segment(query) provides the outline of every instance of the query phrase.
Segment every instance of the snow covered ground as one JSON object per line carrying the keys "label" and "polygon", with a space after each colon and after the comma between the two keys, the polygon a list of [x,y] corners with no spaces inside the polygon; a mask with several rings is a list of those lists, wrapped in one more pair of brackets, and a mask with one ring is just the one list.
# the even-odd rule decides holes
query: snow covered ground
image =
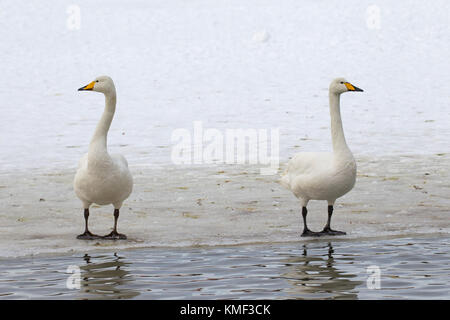
{"label": "snow covered ground", "polygon": [[[23,253],[61,251],[92,246],[73,239],[82,225],[82,216],[71,182],[78,160],[87,150],[88,142],[102,111],[104,101],[102,95],[75,91],[99,75],[108,74],[114,79],[118,93],[117,111],[109,135],[110,151],[124,153],[137,177],[137,186],[124,211],[134,211],[132,216],[123,215],[119,225],[139,245],[183,245],[295,240],[300,223],[295,198],[276,184],[276,176],[263,177],[244,166],[217,168],[205,165],[177,168],[171,162],[171,136],[175,128],[193,129],[193,121],[202,121],[204,126],[222,131],[235,128],[280,129],[280,156],[283,163],[298,151],[323,151],[331,149],[327,91],[330,80],[340,75],[364,89],[365,93],[345,94],[342,98],[342,113],[347,141],[359,162],[358,186],[340,202],[344,205],[337,212],[359,211],[357,228],[349,227],[349,215],[337,218],[336,223],[356,236],[368,236],[422,232],[448,232],[449,190],[448,182],[450,127],[450,60],[450,3],[446,1],[375,2],[361,1],[272,1],[177,0],[163,1],[4,1],[0,3],[0,222],[0,256],[19,255]],[[112,223],[110,208],[93,209],[92,223],[105,229]],[[228,173],[232,175],[237,187],[218,191],[212,187],[222,183]],[[390,233],[382,233],[387,213],[395,220]],[[80,29],[73,25],[73,5],[80,10]],[[197,205],[204,193],[210,206]],[[241,208],[228,216],[226,207]],[[317,215],[317,229],[325,216]],[[240,186],[249,187],[252,191],[242,192]],[[412,225],[405,223],[406,216],[413,220]],[[195,232],[185,231],[187,223]],[[427,209],[417,206],[422,201]]]}
{"label": "snow covered ground", "polygon": [[[72,187],[73,173],[65,169],[59,169],[40,174],[3,176],[0,202],[2,206],[0,221],[0,256],[18,256],[47,253],[85,252],[112,248],[200,246],[226,245],[299,241],[302,228],[302,220],[298,201],[293,195],[278,184],[275,176],[260,176],[258,168],[241,166],[214,167],[187,170],[170,167],[162,169],[134,168],[135,185],[133,193],[122,208],[119,220],[119,231],[128,235],[128,241],[81,241],[74,238],[84,229],[83,210],[78,199],[74,196]],[[331,224],[337,229],[346,231],[348,235],[327,239],[342,240],[387,239],[402,236],[450,234],[450,221],[448,217],[450,205],[450,156],[394,156],[374,159],[358,157],[359,169],[357,184],[352,192],[338,200]],[[98,234],[108,234],[113,226],[113,206],[100,207],[95,205],[91,207],[90,230]],[[312,230],[319,231],[325,225],[327,214],[327,204],[322,201],[311,201],[309,205],[308,224]],[[306,242],[312,239],[301,238]]]}

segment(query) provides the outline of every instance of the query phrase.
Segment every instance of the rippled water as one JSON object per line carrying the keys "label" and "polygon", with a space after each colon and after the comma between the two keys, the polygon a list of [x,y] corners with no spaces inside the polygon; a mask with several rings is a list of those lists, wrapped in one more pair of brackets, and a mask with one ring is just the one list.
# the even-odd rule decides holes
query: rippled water
{"label": "rippled water", "polygon": [[[450,264],[449,237],[441,238],[402,238],[372,241],[315,241],[299,243],[282,243],[267,245],[248,245],[224,247],[209,247],[166,249],[160,248],[139,249],[105,253],[78,254],[70,256],[22,258],[4,260],[1,264],[0,295],[1,299],[154,299],[347,299],[449,299]],[[71,274],[66,270],[70,265],[81,267],[81,289],[68,289],[65,283]],[[369,265],[380,267],[380,289],[369,289],[367,285]]]}

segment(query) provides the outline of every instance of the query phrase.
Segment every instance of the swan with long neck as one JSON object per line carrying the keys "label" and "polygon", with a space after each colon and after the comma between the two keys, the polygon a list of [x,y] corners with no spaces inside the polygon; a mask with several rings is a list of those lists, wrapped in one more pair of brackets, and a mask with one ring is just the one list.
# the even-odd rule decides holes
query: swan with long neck
{"label": "swan with long neck", "polygon": [[[116,105],[116,92],[114,84],[111,78],[107,76],[101,76],[82,88],[78,89],[80,91],[96,91],[105,94],[105,108],[101,118],[96,128],[89,145],[88,153],[81,158],[77,172],[74,181],[74,187],[76,194],[83,204],[85,223],[85,232],[77,237],[79,239],[95,239],[99,238],[108,239],[126,239],[126,236],[117,232],[117,224],[119,216],[119,211],[124,201],[128,198],[132,191],[133,181],[131,174],[128,168],[127,160],[121,154],[113,155],[109,154],[107,148],[107,135],[114,116]],[[94,203],[100,205],[105,205],[112,204],[114,207],[114,224],[113,231],[108,235],[101,237],[94,234],[89,231],[88,227],[89,207]]]}
{"label": "swan with long neck", "polygon": [[[337,199],[344,195],[352,189],[356,180],[356,163],[352,153],[347,145],[344,134],[340,110],[340,95],[345,92],[357,92],[363,90],[354,86],[343,78],[337,78],[331,82],[329,90],[329,96],[331,123],[331,131],[333,152],[329,153],[300,153],[296,155],[289,161],[287,169],[280,181],[282,185],[291,190],[301,203],[304,228],[301,236],[342,235],[347,234],[344,232],[331,229],[331,220],[334,204]],[[308,212],[307,205],[310,200],[326,200],[328,203],[328,218],[327,223],[321,232],[313,232],[307,226],[306,217]]]}

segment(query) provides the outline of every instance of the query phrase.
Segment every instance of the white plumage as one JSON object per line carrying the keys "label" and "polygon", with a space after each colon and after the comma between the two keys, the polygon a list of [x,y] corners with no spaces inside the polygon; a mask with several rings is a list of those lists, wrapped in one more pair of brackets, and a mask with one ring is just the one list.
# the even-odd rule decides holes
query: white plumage
{"label": "white plumage", "polygon": [[[296,197],[300,199],[302,208],[302,212],[304,223],[304,230],[302,236],[318,236],[327,234],[334,235],[345,234],[345,232],[332,230],[330,225],[334,202],[353,188],[356,178],[356,163],[352,153],[348,147],[345,139],[340,112],[340,96],[343,92],[352,91],[363,91],[352,85],[342,78],[338,78],[331,82],[329,91],[331,124],[331,130],[333,146],[333,152],[327,153],[300,153],[296,155],[289,161],[287,169],[280,181],[281,184],[292,191]],[[309,230],[306,223],[307,205],[310,200],[326,200],[328,203],[328,222],[324,229],[320,232],[313,232]]]}
{"label": "white plumage", "polygon": [[83,156],[79,162],[79,166],[74,179],[74,189],[76,194],[83,204],[85,220],[85,232],[77,237],[80,239],[94,239],[99,237],[91,233],[88,229],[89,208],[91,204],[105,205],[112,204],[114,207],[114,228],[112,232],[101,238],[112,239],[126,239],[126,236],[117,232],[117,222],[119,215],[119,211],[124,201],[128,198],[132,191],[133,181],[128,165],[127,161],[121,154],[109,155],[107,148],[107,134],[115,112],[116,102],[116,92],[114,84],[111,78],[106,76],[102,76],[97,78],[89,84],[79,89],[81,92],[86,90],[102,92],[105,96],[105,109],[92,138],[89,147],[88,153]]}

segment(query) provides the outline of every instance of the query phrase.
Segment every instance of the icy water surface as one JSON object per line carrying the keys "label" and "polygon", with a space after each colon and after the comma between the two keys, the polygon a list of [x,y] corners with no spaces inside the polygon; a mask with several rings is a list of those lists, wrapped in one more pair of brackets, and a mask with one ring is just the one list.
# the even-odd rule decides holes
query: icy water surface
{"label": "icy water surface", "polygon": [[[450,233],[450,141],[448,93],[450,89],[449,57],[449,1],[435,1],[433,5],[415,0],[406,5],[386,0],[377,2],[381,20],[378,28],[368,26],[368,10],[373,2],[352,0],[346,7],[332,0],[317,2],[284,1],[283,6],[271,0],[189,1],[93,1],[77,4],[81,13],[80,29],[67,28],[71,0],[22,1],[2,0],[0,4],[0,114],[0,228],[1,290],[5,297],[72,298],[118,296],[144,298],[211,297],[215,298],[448,297],[444,287],[448,281],[448,237]],[[176,167],[171,158],[173,130],[182,128],[193,134],[194,120],[225,134],[227,129],[280,129],[279,143],[281,167],[298,151],[331,151],[328,87],[330,80],[341,75],[366,91],[342,96],[342,118],[348,143],[359,165],[356,187],[337,202],[332,226],[348,233],[346,237],[299,242],[301,219],[298,200],[277,184],[278,176],[261,176],[260,166],[232,165]],[[117,87],[118,105],[108,137],[109,152],[126,155],[135,180],[134,191],[121,210],[119,229],[129,237],[122,243],[77,241],[75,237],[83,228],[82,208],[71,187],[78,160],[85,152],[105,104],[102,95],[75,91],[101,74],[111,75]],[[111,207],[91,207],[90,230],[100,234],[108,234],[113,222]],[[87,279],[81,292],[64,289],[65,270],[69,264],[80,265]],[[320,230],[326,222],[326,202],[311,202],[307,221],[313,230]],[[365,288],[365,266],[379,264],[383,274],[383,290],[370,291]],[[404,240],[439,233],[443,239]]]}
{"label": "icy water surface", "polygon": [[[278,175],[261,177],[259,170],[262,166],[229,165],[176,167],[172,160],[174,129],[182,128],[193,134],[194,120],[223,134],[229,129],[279,129],[279,155],[282,166],[297,152],[331,150],[328,86],[332,78],[344,76],[366,91],[360,93],[342,95],[342,116],[347,141],[359,165],[356,187],[337,202],[333,224],[353,238],[450,232],[450,165],[449,92],[450,88],[449,57],[448,1],[437,1],[432,5],[416,0],[407,6],[389,1],[379,1],[381,25],[374,30],[367,25],[367,11],[372,2],[352,0],[348,6],[329,0],[318,3],[287,0],[281,5],[271,0],[191,1],[91,1],[75,5],[71,0],[38,2],[4,0],[0,4],[0,111],[0,257],[15,257],[46,253],[85,252],[107,247],[124,250],[133,247],[163,246],[232,245],[259,242],[297,241],[301,221],[298,200],[277,184]],[[102,73],[111,75],[117,87],[118,105],[108,136],[109,151],[126,155],[135,180],[134,191],[121,210],[119,229],[129,236],[129,241],[119,245],[101,243],[97,246],[74,240],[83,226],[82,208],[71,187],[77,163],[85,152],[104,106],[104,99],[100,93],[78,92],[78,88]],[[90,220],[92,232],[109,233],[112,223],[111,207],[92,207]],[[321,201],[309,205],[311,228],[322,229],[326,219],[326,207]],[[68,28],[69,8],[74,5],[79,6],[82,21],[79,29]]]}
{"label": "icy water surface", "polygon": [[[336,240],[216,247],[202,247],[170,249],[164,248],[152,248],[52,257],[21,258],[4,260],[1,264],[0,295],[2,299],[171,299],[392,299],[449,299],[450,265],[450,254],[448,249],[449,237],[420,237],[416,238],[401,238],[372,241],[340,241]],[[66,271],[69,266],[79,266],[81,270],[81,289],[68,289],[65,283],[71,274]],[[380,289],[369,289],[367,283],[369,266],[380,267]]]}
{"label": "icy water surface", "polygon": [[[83,209],[72,188],[74,171],[62,170],[12,175],[0,175],[0,257],[16,257],[40,254],[86,253],[102,249],[121,250],[139,247],[180,247],[230,245],[254,243],[295,242],[299,240],[302,224],[299,202],[290,191],[280,186],[277,181],[279,176],[261,176],[258,166],[236,166],[206,167],[202,166],[187,168],[167,167],[155,170],[137,167],[131,168],[135,179],[134,191],[122,208],[119,220],[119,231],[127,234],[129,240],[116,243],[105,241],[81,241],[76,239],[76,235],[82,233],[84,226]],[[346,231],[345,240],[399,236],[407,237],[426,234],[450,234],[450,155],[435,155],[431,156],[400,156],[381,158],[358,158],[358,176],[355,188],[336,202],[332,225],[335,229]],[[113,226],[113,206],[92,206],[89,221],[91,231],[98,234],[108,234]],[[312,201],[309,205],[308,223],[311,230],[322,230],[327,218],[327,203],[323,201]]]}
{"label": "icy water surface", "polygon": [[[20,1],[2,0],[0,4],[0,66],[2,73],[0,80],[0,172],[75,166],[87,147],[104,106],[104,99],[100,93],[77,92],[78,88],[102,74],[110,75],[116,84],[118,99],[117,111],[108,136],[110,151],[123,153],[131,165],[165,165],[171,162],[172,132],[179,127],[193,132],[193,121],[202,121],[204,128],[214,128],[223,133],[228,129],[242,128],[263,129],[280,128],[280,158],[285,161],[296,151],[330,151],[328,85],[333,78],[343,76],[366,91],[358,94],[346,93],[342,98],[342,115],[347,141],[356,155],[429,154],[448,152],[450,112],[448,106],[450,86],[450,62],[449,1],[441,0],[431,4],[416,0],[408,2],[377,1],[381,22],[380,28],[369,28],[368,8],[374,6],[373,1],[352,0],[346,5],[330,0],[320,2],[287,0],[282,4],[269,0],[228,0],[114,1],[100,0],[76,3],[71,0]],[[68,28],[69,10],[74,4],[80,7],[81,27],[75,30]],[[268,34],[265,40],[258,40],[260,34]]]}

